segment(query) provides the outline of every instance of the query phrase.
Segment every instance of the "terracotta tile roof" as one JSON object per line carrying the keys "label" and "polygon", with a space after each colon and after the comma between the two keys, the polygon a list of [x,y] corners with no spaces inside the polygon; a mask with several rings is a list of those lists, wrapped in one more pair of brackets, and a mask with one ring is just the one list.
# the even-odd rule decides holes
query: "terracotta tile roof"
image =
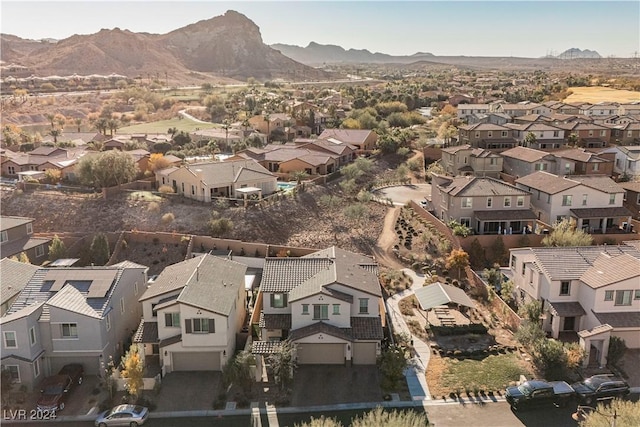
{"label": "terracotta tile roof", "polygon": [[340,328],[330,324],[321,321],[319,322],[313,323],[304,327],[297,329],[291,331],[289,337],[292,341],[294,341],[313,335],[323,333],[348,341],[352,341],[352,335],[351,328]]}
{"label": "terracotta tile roof", "polygon": [[21,292],[38,269],[38,267],[33,265],[12,260],[8,258],[2,258],[0,261],[0,297],[3,304]]}
{"label": "terracotta tile roof", "polygon": [[353,340],[380,340],[384,339],[382,325],[380,317],[350,317]]}
{"label": "terracotta tile roof", "polygon": [[516,180],[516,183],[535,189],[538,189],[548,194],[555,194],[574,187],[580,184],[579,182],[565,178],[543,171],[538,171]]}
{"label": "terracotta tile roof", "polygon": [[604,175],[574,175],[570,176],[565,177],[567,178],[580,183],[588,187],[601,191],[605,193],[613,194],[618,193],[622,193],[625,191],[618,184],[609,177]]}
{"label": "terracotta tile roof", "polygon": [[507,157],[531,163],[544,159],[544,158],[553,159],[552,155],[550,153],[526,147],[518,146],[504,151],[500,154],[504,157]]}
{"label": "terracotta tile roof", "polygon": [[259,328],[276,329],[284,329],[288,330],[291,329],[291,314],[266,314],[262,312],[260,315],[259,324]]}
{"label": "terracotta tile roof", "polygon": [[640,312],[636,311],[629,311],[625,312],[617,312],[599,313],[593,312],[597,319],[603,324],[607,324],[615,328],[636,328],[640,327]]}
{"label": "terracotta tile roof", "polygon": [[594,260],[591,266],[580,276],[580,280],[589,286],[595,289],[622,281],[637,277],[640,278],[640,259],[628,254],[623,254],[612,257],[606,254],[602,254]]}
{"label": "terracotta tile roof", "polygon": [[525,191],[512,185],[496,179],[485,177],[469,177],[459,177],[451,178],[437,186],[440,190],[453,196],[460,197],[464,196],[469,197],[478,196],[525,195],[530,194]]}
{"label": "terracotta tile roof", "polygon": [[579,302],[552,302],[548,301],[550,311],[554,316],[569,317],[582,316],[586,314],[584,309]]}

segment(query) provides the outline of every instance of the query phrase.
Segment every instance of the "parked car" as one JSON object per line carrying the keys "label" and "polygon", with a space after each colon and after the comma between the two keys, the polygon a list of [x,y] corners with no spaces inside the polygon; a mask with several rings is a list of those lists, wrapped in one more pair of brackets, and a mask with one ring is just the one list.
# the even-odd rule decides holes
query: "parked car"
{"label": "parked car", "polygon": [[64,409],[66,400],[69,392],[73,385],[73,381],[69,375],[55,375],[44,379],[41,385],[41,394],[37,402],[37,409],[44,411],[56,411]]}
{"label": "parked car", "polygon": [[622,379],[611,375],[595,375],[580,382],[574,383],[572,386],[576,393],[581,404],[590,405],[600,399],[608,399],[617,397],[622,398],[630,393],[630,387],[628,383]]}
{"label": "parked car", "polygon": [[83,365],[79,364],[67,364],[61,368],[57,375],[68,375],[72,380],[73,386],[82,384],[84,372]]}
{"label": "parked car", "polygon": [[125,404],[114,407],[110,410],[101,413],[95,421],[95,427],[120,426],[124,426],[135,427],[144,424],[148,417],[149,413],[148,408],[138,405]]}
{"label": "parked car", "polygon": [[569,384],[563,381],[557,381],[547,382],[543,380],[531,380],[525,382],[518,386],[508,387],[505,394],[507,401],[513,410],[544,406],[548,406],[565,407],[575,396],[575,392]]}

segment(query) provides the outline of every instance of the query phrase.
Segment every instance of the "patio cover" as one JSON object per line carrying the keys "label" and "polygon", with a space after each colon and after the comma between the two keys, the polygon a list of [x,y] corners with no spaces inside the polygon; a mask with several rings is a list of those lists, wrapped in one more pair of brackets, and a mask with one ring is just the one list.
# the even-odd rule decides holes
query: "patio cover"
{"label": "patio cover", "polygon": [[428,310],[434,307],[447,304],[452,302],[457,304],[475,308],[474,302],[468,297],[464,291],[455,287],[437,282],[430,285],[420,288],[415,291],[415,294],[423,310]]}
{"label": "patio cover", "polygon": [[237,188],[235,191],[242,194],[250,194],[257,193],[261,191],[261,188],[253,187],[245,187],[243,188]]}
{"label": "patio cover", "polygon": [[569,209],[573,217],[586,219],[607,217],[610,218],[629,217],[633,216],[633,213],[625,207],[620,206],[620,207],[591,208],[585,208]]}
{"label": "patio cover", "polygon": [[512,210],[499,210],[475,211],[474,214],[477,219],[481,221],[497,221],[520,220],[533,220],[537,219],[536,214],[530,209],[517,209]]}
{"label": "patio cover", "polygon": [[584,309],[579,302],[553,302],[547,301],[550,313],[555,316],[566,317],[571,317],[582,316],[586,314]]}

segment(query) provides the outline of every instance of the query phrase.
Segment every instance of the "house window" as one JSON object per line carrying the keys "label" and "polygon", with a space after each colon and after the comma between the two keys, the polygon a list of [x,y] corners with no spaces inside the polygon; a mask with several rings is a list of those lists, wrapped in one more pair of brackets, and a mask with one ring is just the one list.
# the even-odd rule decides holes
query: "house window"
{"label": "house window", "polygon": [[536,163],[535,166],[535,170],[538,171],[542,171],[546,170],[546,164],[542,163]]}
{"label": "house window", "polygon": [[313,307],[313,319],[316,320],[327,320],[328,318],[328,304],[314,304]]}
{"label": "house window", "polygon": [[77,324],[75,323],[64,323],[62,324],[61,325],[61,334],[62,338],[67,339],[73,339],[78,338]]}
{"label": "house window", "polygon": [[553,137],[559,137],[559,131],[553,131]]}
{"label": "house window", "polygon": [[571,171],[571,167],[570,163],[565,163],[565,173],[569,174]]}
{"label": "house window", "polygon": [[583,194],[582,201],[582,206],[586,206],[587,204],[588,195],[587,194]]}
{"label": "house window", "polygon": [[471,222],[471,218],[467,217],[464,217],[460,218],[460,224],[467,227],[470,227]]}
{"label": "house window", "polygon": [[125,310],[125,303],[124,298],[121,298],[120,303],[120,309],[122,314],[124,314]]}
{"label": "house window", "polygon": [[181,183],[181,191],[183,195],[184,193],[185,190],[184,189],[184,183]]}
{"label": "house window", "polygon": [[593,171],[598,171],[599,169],[599,163],[594,163],[593,166]]}
{"label": "house window", "polygon": [[5,367],[9,373],[11,379],[11,383],[19,383],[21,382],[20,375],[19,366],[15,365],[5,365]]}
{"label": "house window", "polygon": [[562,206],[571,206],[572,204],[572,195],[563,195],[562,204]]}
{"label": "house window", "polygon": [[8,238],[7,231],[3,231],[1,232],[0,233],[0,242],[4,242],[8,240]]}
{"label": "house window", "polygon": [[15,167],[13,166],[9,166],[8,169],[8,173],[9,175],[13,175],[17,174],[15,172]]}
{"label": "house window", "polygon": [[524,196],[517,196],[517,206],[519,207],[523,207],[524,205]]}
{"label": "house window", "polygon": [[491,208],[492,206],[492,197],[488,197],[487,200],[486,208],[487,206],[487,208]]}
{"label": "house window", "polygon": [[215,333],[215,328],[214,319],[200,318],[195,318],[193,319],[187,319],[186,324],[186,332],[189,333],[206,334],[211,333]]}
{"label": "house window", "polygon": [[560,296],[565,296],[570,295],[570,282],[568,281],[562,281],[560,285]]}
{"label": "house window", "polygon": [[464,208],[471,208],[472,206],[472,198],[468,197],[463,197],[461,207]]}
{"label": "house window", "polygon": [[525,273],[525,264],[526,263],[522,262],[521,267],[521,273],[524,277]]}
{"label": "house window", "polygon": [[503,138],[508,136],[508,135],[507,131],[501,131],[501,137],[503,137]]}
{"label": "house window", "polygon": [[504,200],[504,207],[511,207],[511,197],[505,197]]}
{"label": "house window", "polygon": [[513,255],[512,254],[510,261],[510,268],[513,270],[515,268],[516,262],[516,257]]}
{"label": "house window", "polygon": [[618,306],[627,306],[631,305],[632,294],[632,290],[618,290],[617,292],[616,290],[615,301],[615,305]]}
{"label": "house window", "polygon": [[35,345],[37,341],[35,327],[31,327],[29,330],[29,336],[30,344],[31,346]]}
{"label": "house window", "polygon": [[640,298],[640,289],[638,289],[634,291],[634,298],[635,300],[639,300]]}
{"label": "house window", "polygon": [[616,200],[615,201],[616,197],[616,194],[610,194],[609,197],[609,204],[611,205],[615,204]]}
{"label": "house window", "polygon": [[640,192],[637,197],[637,199],[636,204],[640,205]]}
{"label": "house window", "polygon": [[165,326],[168,327],[180,327],[180,313],[165,313]]}
{"label": "house window", "polygon": [[111,323],[110,314],[109,312],[105,318],[106,329],[108,332],[111,328]]}
{"label": "house window", "polygon": [[44,256],[44,245],[38,245],[40,246],[36,246],[35,250],[36,258],[40,258],[40,257]]}
{"label": "house window", "polygon": [[40,374],[40,367],[39,358],[35,360],[33,365],[34,373],[34,377],[38,377]]}
{"label": "house window", "polygon": [[359,314],[368,314],[368,299],[366,298],[360,298],[359,301]]}
{"label": "house window", "polygon": [[490,158],[489,164],[492,165],[496,165],[497,163],[497,158]]}
{"label": "house window", "polygon": [[613,301],[614,295],[614,291],[608,290],[610,291],[605,291],[605,295],[604,300],[607,301]]}
{"label": "house window", "polygon": [[302,314],[304,315],[308,315],[309,313],[309,304],[302,304]]}
{"label": "house window", "polygon": [[191,191],[192,195],[195,195],[195,186],[193,185],[191,185]]}
{"label": "house window", "polygon": [[4,334],[4,339],[5,347],[8,348],[17,348],[17,344],[16,333],[13,331],[5,331]]}
{"label": "house window", "polygon": [[475,134],[475,138],[480,138],[480,132],[476,132]]}
{"label": "house window", "polygon": [[492,131],[488,131],[488,138],[492,138]]}
{"label": "house window", "polygon": [[333,304],[333,310],[332,314],[335,315],[340,315],[340,304]]}
{"label": "house window", "polygon": [[32,223],[27,223],[26,226],[27,234],[32,234],[33,232],[33,230]]}
{"label": "house window", "polygon": [[275,294],[271,294],[271,307],[274,308],[283,308],[287,307],[287,295],[283,293],[273,293]]}
{"label": "house window", "polygon": [[134,294],[137,295],[138,293],[138,282],[135,282],[134,285]]}
{"label": "house window", "polygon": [[551,194],[548,194],[547,197],[547,203],[549,204],[551,200]]}

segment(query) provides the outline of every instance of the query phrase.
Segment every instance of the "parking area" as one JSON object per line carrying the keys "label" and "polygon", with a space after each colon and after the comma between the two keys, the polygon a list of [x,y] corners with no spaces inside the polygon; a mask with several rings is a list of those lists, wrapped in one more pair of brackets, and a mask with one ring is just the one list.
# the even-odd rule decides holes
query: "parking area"
{"label": "parking area", "polygon": [[378,197],[383,198],[390,198],[394,204],[404,205],[413,199],[417,203],[426,199],[431,200],[431,184],[409,184],[398,186],[388,187],[377,190],[373,193]]}
{"label": "parking area", "polygon": [[374,365],[348,367],[337,365],[306,365],[297,367],[294,377],[294,383],[291,402],[291,406],[305,406],[363,402],[379,402],[384,399],[380,388],[378,368]]}
{"label": "parking area", "polygon": [[165,412],[213,409],[213,403],[219,393],[222,389],[222,372],[198,371],[196,372],[175,372],[168,374],[163,378],[159,394],[151,396],[157,406],[157,410]]}

